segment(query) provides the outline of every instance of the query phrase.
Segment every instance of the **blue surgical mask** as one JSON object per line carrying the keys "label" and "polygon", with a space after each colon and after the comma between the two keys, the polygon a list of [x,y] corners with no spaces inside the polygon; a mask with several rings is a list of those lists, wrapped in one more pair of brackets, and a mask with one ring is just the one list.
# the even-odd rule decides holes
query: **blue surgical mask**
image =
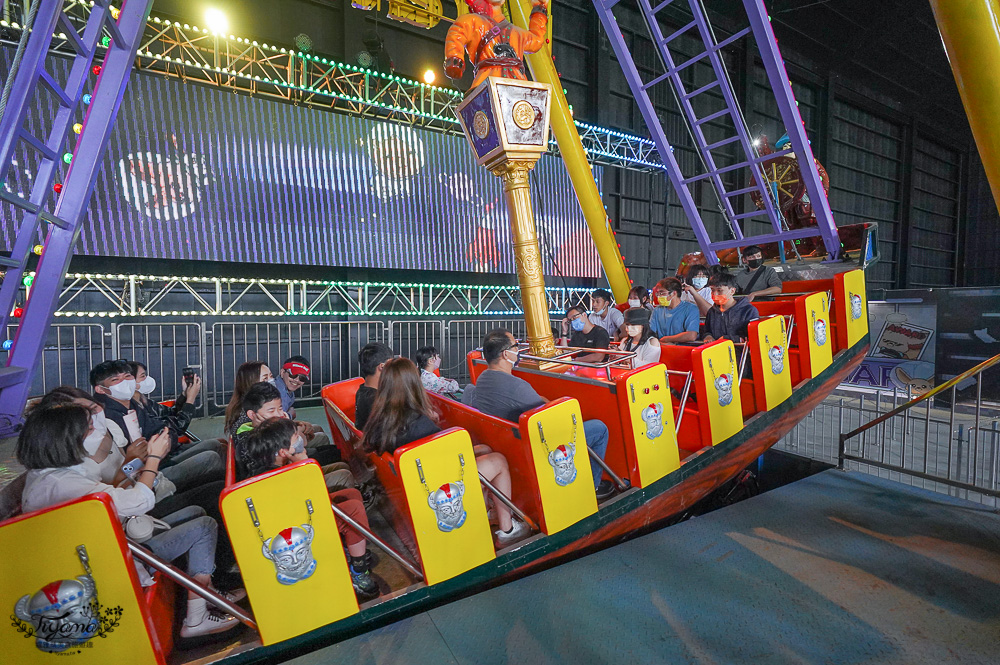
{"label": "blue surgical mask", "polygon": [[582,315],[571,322],[571,326],[574,331],[581,332],[584,330],[585,324]]}
{"label": "blue surgical mask", "polygon": [[700,290],[706,286],[708,281],[708,277],[694,277],[691,281],[693,287]]}
{"label": "blue surgical mask", "polygon": [[294,441],[292,446],[292,450],[293,454],[302,454],[305,450],[304,438],[300,434]]}

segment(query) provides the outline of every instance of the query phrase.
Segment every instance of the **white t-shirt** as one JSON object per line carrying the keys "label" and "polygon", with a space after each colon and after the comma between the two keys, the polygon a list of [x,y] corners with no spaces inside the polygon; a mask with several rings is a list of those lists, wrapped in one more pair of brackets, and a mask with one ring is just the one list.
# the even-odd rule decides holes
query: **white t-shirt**
{"label": "white t-shirt", "polygon": [[81,463],[71,467],[43,469],[35,469],[28,471],[25,487],[22,494],[22,507],[24,512],[42,509],[69,500],[100,492],[109,494],[120,517],[125,517],[145,514],[155,506],[155,497],[153,491],[144,484],[139,484],[127,489],[116,488],[100,481],[100,468],[94,460],[88,457]]}
{"label": "white t-shirt", "polygon": [[[712,293],[710,287],[706,286],[698,291],[698,294],[708,302],[712,304]],[[691,302],[697,304],[692,294],[685,290],[682,292],[681,299],[683,301]]]}
{"label": "white t-shirt", "polygon": [[651,364],[660,362],[660,345],[656,337],[652,337],[634,351],[636,355],[632,360],[632,368],[635,369]]}

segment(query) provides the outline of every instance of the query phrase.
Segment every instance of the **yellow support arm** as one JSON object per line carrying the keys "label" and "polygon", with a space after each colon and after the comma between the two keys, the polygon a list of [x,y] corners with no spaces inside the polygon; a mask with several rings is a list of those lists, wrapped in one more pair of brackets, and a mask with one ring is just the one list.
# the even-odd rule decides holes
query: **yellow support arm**
{"label": "yellow support arm", "polygon": [[[626,302],[631,283],[608,220],[607,214],[576,128],[551,55],[550,47],[546,45],[536,53],[526,57],[534,80],[551,84],[553,90],[550,120],[552,129],[607,277],[616,302]],[[530,0],[511,0],[509,4],[515,25],[527,30],[532,6]]]}
{"label": "yellow support arm", "polygon": [[1000,207],[1000,121],[1000,74],[1000,0],[930,0],[935,17],[958,87],[995,201]]}

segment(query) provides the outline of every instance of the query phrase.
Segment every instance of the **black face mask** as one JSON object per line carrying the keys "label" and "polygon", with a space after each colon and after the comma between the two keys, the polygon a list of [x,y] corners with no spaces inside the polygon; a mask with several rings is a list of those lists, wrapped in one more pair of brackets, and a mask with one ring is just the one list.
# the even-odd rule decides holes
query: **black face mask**
{"label": "black face mask", "polygon": [[762,259],[748,259],[747,264],[750,269],[756,269],[760,267],[763,263]]}

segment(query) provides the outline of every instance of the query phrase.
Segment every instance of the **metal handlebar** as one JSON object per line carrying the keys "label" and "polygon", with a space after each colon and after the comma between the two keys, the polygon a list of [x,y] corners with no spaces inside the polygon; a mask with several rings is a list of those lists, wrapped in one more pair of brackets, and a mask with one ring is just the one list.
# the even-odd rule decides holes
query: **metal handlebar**
{"label": "metal handlebar", "polygon": [[481,482],[491,494],[492,494],[499,500],[515,515],[524,522],[534,531],[540,531],[538,525],[526,514],[522,511],[505,495],[501,492],[488,480],[480,472],[479,477]]}
{"label": "metal handlebar", "polygon": [[129,549],[135,558],[165,575],[189,591],[201,597],[211,604],[215,605],[235,617],[242,623],[259,632],[257,625],[254,620],[236,605],[232,603],[215,591],[202,585],[169,563],[161,559],[131,540],[127,540]]}
{"label": "metal handlebar", "polygon": [[424,577],[420,571],[412,564],[369,530],[362,526],[343,511],[338,508],[336,504],[331,503],[331,507],[335,515],[341,519],[349,526],[385,552],[419,580],[423,581]]}

